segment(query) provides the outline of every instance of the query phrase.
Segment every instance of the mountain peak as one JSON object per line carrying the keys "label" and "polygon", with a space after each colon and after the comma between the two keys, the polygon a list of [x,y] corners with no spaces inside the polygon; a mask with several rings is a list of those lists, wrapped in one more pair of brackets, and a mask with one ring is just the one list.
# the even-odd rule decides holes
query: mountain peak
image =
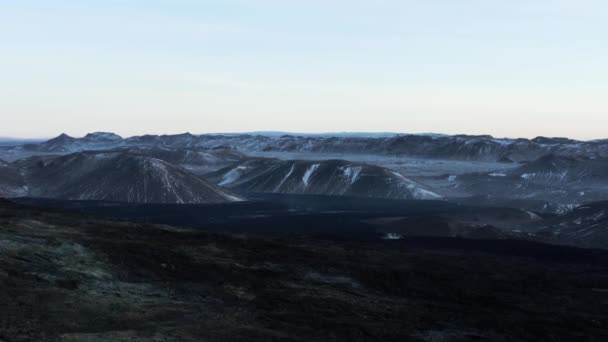
{"label": "mountain peak", "polygon": [[56,142],[71,141],[76,139],[70,136],[65,133],[63,133],[58,136],[49,140],[49,142]]}
{"label": "mountain peak", "polygon": [[539,136],[535,138],[530,141],[540,144],[570,144],[577,143],[578,141],[571,139],[563,137],[547,137]]}
{"label": "mountain peak", "polygon": [[110,132],[91,132],[93,133],[88,133],[83,139],[92,140],[115,141],[122,140],[122,137],[114,133]]}

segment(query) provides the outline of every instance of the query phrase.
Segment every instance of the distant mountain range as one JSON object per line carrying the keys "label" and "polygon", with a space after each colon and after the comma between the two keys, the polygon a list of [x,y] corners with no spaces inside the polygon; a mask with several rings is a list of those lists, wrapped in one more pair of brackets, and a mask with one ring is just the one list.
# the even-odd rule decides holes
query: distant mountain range
{"label": "distant mountain range", "polygon": [[[340,136],[310,135],[306,136],[282,135],[278,132],[263,132],[259,134],[193,135],[188,133],[175,135],[148,135],[124,138],[112,133],[96,132],[77,139],[64,134],[43,142],[0,147],[0,195],[9,197],[32,196],[72,199],[94,199],[170,203],[201,203],[231,200],[233,194],[264,193],[312,194],[405,199],[454,199],[480,205],[506,205],[541,212],[563,213],[582,204],[608,199],[608,140],[578,141],[564,138],[498,139],[485,135],[479,136],[422,134],[398,135],[381,133],[374,137],[356,136],[345,133]],[[402,164],[402,157],[439,160],[446,174],[436,173],[432,176],[412,175],[409,164]],[[365,157],[359,161],[345,160],[354,155],[369,155],[393,158],[390,166]],[[456,172],[463,164],[472,165],[483,162],[483,172]],[[286,152],[293,157],[285,160],[269,158]],[[411,166],[416,170],[426,167],[423,162]]]}
{"label": "distant mountain range", "polygon": [[27,144],[31,144],[38,143],[46,141],[46,139],[24,139],[16,138],[4,137],[0,137],[0,146],[17,146]]}
{"label": "distant mountain range", "polygon": [[[608,241],[608,140],[582,142],[563,138],[501,139],[484,136],[408,135],[367,137],[357,136],[235,135],[152,135],[124,138],[112,133],[91,133],[79,139],[64,134],[44,142],[0,147],[0,197],[139,203],[170,204],[222,204],[244,200],[256,201],[267,196],[326,196],[330,202],[339,197],[374,203],[383,200],[433,200],[429,206],[439,203],[472,206],[476,209],[448,217],[432,215],[423,219],[394,217],[388,221],[381,219],[362,223],[390,237],[428,235],[501,239],[515,236],[563,244],[606,248]],[[432,172],[423,173],[427,167],[434,168]]]}
{"label": "distant mountain range", "polygon": [[391,155],[443,159],[480,161],[515,162],[532,161],[549,154],[592,158],[608,157],[608,140],[580,141],[563,138],[507,139],[498,139],[488,135],[472,136],[464,135],[414,134],[393,135],[389,134],[379,134],[375,136],[348,134],[298,136],[294,135],[262,134],[193,135],[188,133],[175,135],[150,135],[138,136],[125,139],[112,133],[98,133],[89,134],[82,138],[74,138],[64,134],[42,143],[27,144],[15,147],[4,147],[0,152],[0,158],[14,160],[27,155],[47,153],[67,153],[88,150],[97,150],[121,147],[157,147],[170,148],[231,149],[243,152],[281,152],[346,153]]}
{"label": "distant mountain range", "polygon": [[[85,200],[96,200],[147,203],[211,203],[238,200],[238,196],[231,193],[230,189],[240,193],[275,193],[314,194],[379,198],[414,199],[438,199],[442,197],[399,173],[382,167],[339,160],[319,161],[283,161],[275,159],[247,157],[235,151],[218,149],[209,151],[150,147],[124,147],[110,150],[77,152],[63,155],[48,155],[27,157],[11,163],[0,162],[0,197],[31,197]],[[204,170],[214,170],[210,174]]]}

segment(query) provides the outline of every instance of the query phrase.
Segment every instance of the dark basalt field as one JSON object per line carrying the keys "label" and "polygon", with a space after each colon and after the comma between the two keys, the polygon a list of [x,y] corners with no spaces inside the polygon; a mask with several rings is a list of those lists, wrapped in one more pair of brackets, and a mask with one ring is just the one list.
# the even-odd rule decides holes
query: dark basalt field
{"label": "dark basalt field", "polygon": [[608,337],[608,252],[546,245],[531,242],[506,240],[490,243],[486,241],[438,238],[366,241],[343,239],[322,239],[299,234],[259,237],[219,234],[154,225],[104,220],[56,209],[40,209],[2,202],[0,208],[0,341],[15,341],[605,341]]}

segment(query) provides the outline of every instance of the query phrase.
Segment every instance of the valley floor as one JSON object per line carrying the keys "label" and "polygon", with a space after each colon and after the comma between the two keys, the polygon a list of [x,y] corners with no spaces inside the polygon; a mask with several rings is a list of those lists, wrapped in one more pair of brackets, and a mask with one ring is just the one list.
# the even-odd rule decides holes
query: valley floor
{"label": "valley floor", "polygon": [[298,235],[267,237],[215,234],[169,227],[101,220],[57,210],[42,210],[0,202],[0,341],[413,341],[606,341],[608,337],[608,253],[604,251],[586,251],[556,246],[546,247],[548,255],[569,255],[580,252],[579,258],[553,260],[532,255],[507,255],[471,248],[443,248],[440,244],[414,245],[405,240],[378,242],[324,240]]}

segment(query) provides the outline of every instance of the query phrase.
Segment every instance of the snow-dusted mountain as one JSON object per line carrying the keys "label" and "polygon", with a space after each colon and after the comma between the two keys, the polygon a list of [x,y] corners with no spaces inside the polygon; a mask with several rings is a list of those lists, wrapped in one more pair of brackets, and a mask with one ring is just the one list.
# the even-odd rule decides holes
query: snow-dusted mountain
{"label": "snow-dusted mountain", "polygon": [[260,158],[248,160],[207,175],[209,179],[221,186],[241,191],[254,192],[308,194],[342,195],[377,198],[419,199],[440,199],[440,196],[428,190],[423,186],[409,179],[398,173],[381,167],[339,160],[313,161],[284,161]]}
{"label": "snow-dusted mountain", "polygon": [[608,158],[593,158],[561,156],[550,154],[516,168],[506,170],[483,173],[475,173],[451,177],[449,180],[454,191],[459,191],[466,195],[480,195],[516,199],[545,201],[561,205],[563,210],[585,203],[602,200],[608,198]]}
{"label": "snow-dusted mountain", "polygon": [[247,156],[237,151],[228,149],[220,149],[206,150],[194,148],[181,148],[159,147],[152,146],[150,147],[142,146],[144,147],[123,147],[112,150],[136,155],[140,155],[159,159],[184,168],[198,175],[202,175],[228,166],[247,159]]}
{"label": "snow-dusted mountain", "polygon": [[148,136],[125,139],[124,143],[128,145],[152,144],[157,146],[215,148],[230,148],[245,152],[272,151],[277,152],[351,153],[366,154],[399,155],[427,158],[466,160],[516,162],[531,161],[550,153],[569,156],[587,156],[591,157],[608,156],[608,140],[583,142],[565,139],[537,138],[532,140],[522,139],[497,139],[490,136],[469,136],[459,135],[455,136],[433,135],[406,135],[371,137],[301,136],[286,135],[281,136],[245,135],[204,135],[200,136],[186,135],[174,136]]}
{"label": "snow-dusted mountain", "polygon": [[[127,153],[145,158],[155,158],[202,176],[233,165],[248,167],[246,174],[240,170],[227,169],[231,176],[238,172],[244,173],[234,185],[218,179],[223,185],[246,191],[342,194],[351,194],[408,198],[405,184],[415,184],[413,189],[420,189],[449,198],[470,197],[472,202],[479,198],[483,203],[519,203],[528,209],[552,212],[566,211],[584,203],[608,199],[608,140],[580,141],[563,138],[499,139],[484,135],[477,136],[428,134],[374,135],[333,134],[307,135],[281,134],[277,132],[262,132],[254,134],[220,134],[194,135],[189,133],[174,135],[148,135],[124,138],[112,133],[97,132],[78,138],[62,135],[41,143],[0,147],[0,158],[10,162],[34,155],[43,157],[63,155],[84,151],[111,151]],[[319,168],[330,165],[330,159],[349,159],[348,165],[374,164],[385,172],[376,172],[376,179],[385,179],[379,187],[348,183],[338,172],[314,185],[307,185],[303,180],[309,167],[320,163]],[[291,162],[261,161],[252,156],[300,160],[307,159],[311,162],[299,162],[290,177],[278,186],[291,169]],[[279,167],[286,164],[271,178],[265,168]],[[432,172],[425,172],[423,159],[434,163]],[[12,182],[11,189],[22,189],[21,184]],[[256,178],[262,170],[269,179]],[[338,170],[345,165],[333,165],[330,169]],[[309,169],[313,175],[323,174],[314,169]],[[391,184],[393,189],[386,188],[384,184]],[[408,178],[399,181],[401,175]]]}
{"label": "snow-dusted mountain", "polygon": [[575,157],[561,156],[549,154],[509,172],[509,173],[531,182],[554,184],[591,184],[608,185],[608,159],[604,158],[595,158]]}
{"label": "snow-dusted mountain", "polygon": [[221,135],[217,134],[193,135],[189,133],[174,135],[146,135],[123,139],[111,133],[92,133],[82,138],[75,138],[63,135],[40,144],[30,144],[17,147],[3,148],[0,152],[0,157],[13,160],[18,156],[45,153],[63,153],[87,150],[97,150],[121,147],[162,147],[169,148],[232,149],[244,152],[259,152],[263,151],[284,152],[347,153],[411,156],[415,157],[460,160],[516,162],[531,161],[548,154],[564,156],[608,157],[608,140],[579,141],[562,138],[508,139],[499,139],[484,135],[480,136],[424,134],[380,135],[374,136],[332,135],[308,135],[304,136],[290,135],[234,134]]}
{"label": "snow-dusted mountain", "polygon": [[75,153],[57,157],[31,157],[10,165],[23,174],[28,190],[23,196],[84,200],[100,200],[145,203],[211,203],[235,201],[239,198],[209,183],[185,169],[157,158],[125,152],[115,151],[102,152],[91,151]]}

